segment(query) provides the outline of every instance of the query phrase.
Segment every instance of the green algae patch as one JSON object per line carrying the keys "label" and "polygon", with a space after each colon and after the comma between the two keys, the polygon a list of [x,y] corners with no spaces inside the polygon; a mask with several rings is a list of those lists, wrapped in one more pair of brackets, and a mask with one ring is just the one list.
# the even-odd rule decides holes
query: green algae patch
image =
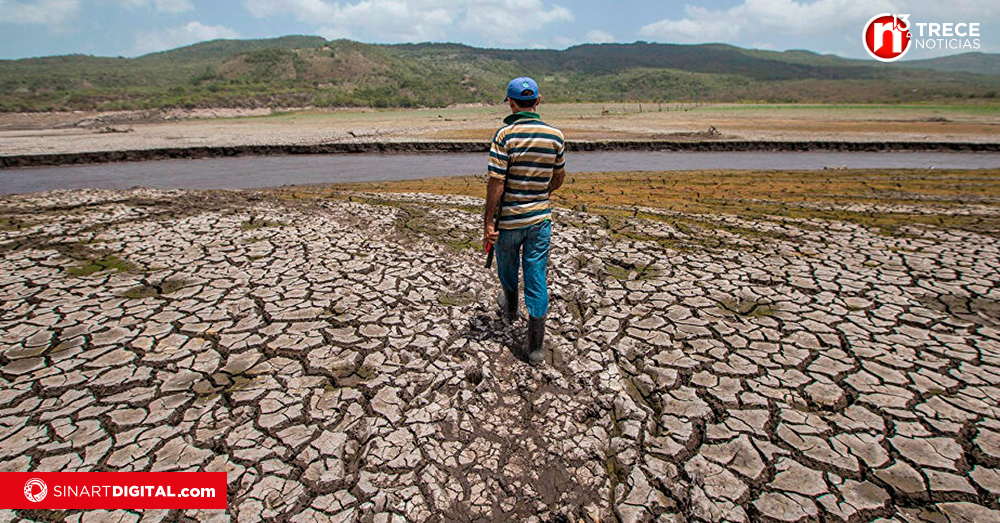
{"label": "green algae patch", "polygon": [[135,270],[135,265],[112,254],[107,254],[102,257],[83,261],[80,265],[71,268],[66,271],[69,276],[78,277],[88,276],[100,272],[110,270],[118,272],[129,272]]}
{"label": "green algae patch", "polygon": [[124,292],[121,296],[132,299],[140,299],[152,297],[158,297],[170,294],[188,285],[187,280],[166,280],[158,284],[145,284],[134,287]]}
{"label": "green algae patch", "polygon": [[468,305],[474,302],[475,298],[474,294],[469,291],[462,291],[460,292],[449,292],[441,293],[438,297],[438,302],[443,305],[450,306],[461,306]]}

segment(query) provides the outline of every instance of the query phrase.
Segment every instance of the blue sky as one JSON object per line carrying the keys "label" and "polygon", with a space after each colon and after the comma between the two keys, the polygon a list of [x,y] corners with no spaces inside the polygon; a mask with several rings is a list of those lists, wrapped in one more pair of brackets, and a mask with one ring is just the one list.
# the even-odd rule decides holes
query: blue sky
{"label": "blue sky", "polygon": [[[1000,1],[996,0],[741,0],[713,0],[690,2],[643,0],[578,1],[548,0],[239,0],[202,1],[188,0],[0,0],[0,59],[79,53],[106,56],[134,56],[216,38],[258,38],[297,34],[319,35],[328,38],[347,38],[372,43],[447,41],[482,47],[527,48],[562,48],[581,43],[650,41],[672,43],[723,42],[745,47],[779,50],[804,49],[856,58],[867,58],[859,39],[863,25],[874,15],[886,12],[910,14],[914,22],[980,22],[980,52],[1000,52]],[[921,58],[961,52],[912,49],[905,58]]]}

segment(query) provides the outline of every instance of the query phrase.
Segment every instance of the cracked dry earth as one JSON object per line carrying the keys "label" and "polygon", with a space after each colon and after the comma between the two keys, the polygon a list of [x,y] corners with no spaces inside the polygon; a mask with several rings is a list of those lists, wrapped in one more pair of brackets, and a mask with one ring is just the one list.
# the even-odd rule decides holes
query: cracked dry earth
{"label": "cracked dry earth", "polygon": [[[671,226],[674,215],[647,208],[650,218],[629,218],[612,230],[600,215],[557,210],[550,268],[549,362],[538,370],[525,365],[511,350],[523,336],[524,322],[505,328],[493,308],[497,277],[485,273],[476,243],[480,199],[423,195],[346,195],[338,199],[284,200],[269,192],[70,191],[4,197],[0,251],[0,471],[227,471],[229,484],[227,511],[0,511],[0,520],[308,522],[553,521],[690,522],[787,521],[1000,522],[1000,255],[995,238],[953,230],[914,227],[895,237],[848,223],[782,218],[747,220],[732,216],[699,216],[702,228]],[[994,207],[957,206],[953,212],[995,213]]]}

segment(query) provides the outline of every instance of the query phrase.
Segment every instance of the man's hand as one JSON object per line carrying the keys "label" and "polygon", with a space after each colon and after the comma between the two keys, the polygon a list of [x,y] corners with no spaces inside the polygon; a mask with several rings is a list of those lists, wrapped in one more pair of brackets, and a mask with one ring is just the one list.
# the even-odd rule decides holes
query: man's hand
{"label": "man's hand", "polygon": [[497,243],[498,238],[498,233],[495,222],[496,213],[501,199],[504,188],[504,180],[491,176],[490,175],[487,187],[487,195],[483,218],[484,226],[484,235],[483,239],[484,245],[484,251],[489,245]]}
{"label": "man's hand", "polygon": [[498,240],[499,234],[492,222],[487,222],[484,226],[484,235],[483,240],[484,250],[488,249],[490,245],[495,244]]}

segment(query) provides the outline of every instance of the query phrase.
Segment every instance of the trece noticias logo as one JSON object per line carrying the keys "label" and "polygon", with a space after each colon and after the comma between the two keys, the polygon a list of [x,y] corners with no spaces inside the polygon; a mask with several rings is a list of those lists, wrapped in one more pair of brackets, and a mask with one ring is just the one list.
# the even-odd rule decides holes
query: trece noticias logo
{"label": "trece noticias logo", "polygon": [[896,14],[884,13],[872,17],[866,24],[862,33],[862,39],[865,49],[872,58],[884,62],[893,62],[903,57],[911,48],[949,50],[980,50],[980,23],[976,22],[941,23],[933,22],[921,22],[911,23],[909,14]]}
{"label": "trece noticias logo", "polygon": [[902,57],[909,50],[911,38],[909,23],[907,19],[909,15],[894,15],[886,13],[875,16],[869,20],[865,27],[863,34],[863,41],[868,54],[877,60],[885,62],[892,62]]}

